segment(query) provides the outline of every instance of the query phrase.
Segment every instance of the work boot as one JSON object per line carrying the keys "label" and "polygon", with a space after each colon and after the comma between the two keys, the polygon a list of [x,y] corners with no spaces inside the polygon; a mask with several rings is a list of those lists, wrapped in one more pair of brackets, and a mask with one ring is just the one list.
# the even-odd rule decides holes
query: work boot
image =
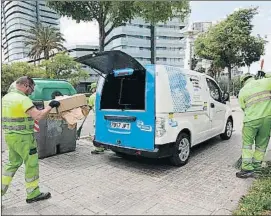
{"label": "work boot", "polygon": [[104,148],[96,148],[95,150],[91,151],[91,154],[99,154],[104,153]]}
{"label": "work boot", "polygon": [[236,177],[241,178],[247,178],[251,177],[251,178],[255,177],[254,174],[255,173],[251,170],[252,171],[248,170],[242,170],[236,173]]}
{"label": "work boot", "polygon": [[43,200],[49,199],[51,197],[51,193],[49,192],[45,193],[42,193],[36,197],[30,199],[26,199],[27,204],[28,203],[31,203]]}

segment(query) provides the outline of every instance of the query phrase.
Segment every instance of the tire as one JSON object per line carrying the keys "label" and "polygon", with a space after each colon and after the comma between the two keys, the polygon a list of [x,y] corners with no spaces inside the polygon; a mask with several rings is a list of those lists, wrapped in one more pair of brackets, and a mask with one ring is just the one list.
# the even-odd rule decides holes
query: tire
{"label": "tire", "polygon": [[221,139],[224,140],[229,140],[231,138],[233,129],[233,121],[229,118],[228,118],[225,128],[224,133],[220,134]]}
{"label": "tire", "polygon": [[190,136],[187,133],[181,132],[178,137],[173,147],[173,153],[171,157],[170,156],[170,161],[174,166],[178,166],[179,167],[184,165],[187,164],[188,161],[190,156],[191,146]]}

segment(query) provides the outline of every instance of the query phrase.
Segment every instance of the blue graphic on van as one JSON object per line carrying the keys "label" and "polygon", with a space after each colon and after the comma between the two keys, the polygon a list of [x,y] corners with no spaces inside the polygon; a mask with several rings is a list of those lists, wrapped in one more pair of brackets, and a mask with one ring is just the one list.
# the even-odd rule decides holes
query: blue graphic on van
{"label": "blue graphic on van", "polygon": [[148,125],[144,125],[144,122],[139,120],[137,122],[137,126],[140,130],[145,131],[151,132],[152,130],[152,126]]}
{"label": "blue graphic on van", "polygon": [[178,126],[178,122],[173,120],[174,119],[169,119],[168,122],[171,127],[177,127]]}
{"label": "blue graphic on van", "polygon": [[167,66],[166,65],[166,69],[168,73],[170,88],[173,101],[173,108],[174,112],[186,112],[187,109],[191,107],[191,100],[190,95],[186,87],[187,86],[187,82],[186,77],[182,72],[181,70],[178,70],[178,68]]}

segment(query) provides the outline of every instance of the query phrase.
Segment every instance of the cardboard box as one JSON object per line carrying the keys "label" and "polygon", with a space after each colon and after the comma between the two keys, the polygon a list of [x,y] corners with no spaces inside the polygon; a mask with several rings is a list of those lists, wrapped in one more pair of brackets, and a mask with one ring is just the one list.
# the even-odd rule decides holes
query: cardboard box
{"label": "cardboard box", "polygon": [[[83,106],[87,105],[87,100],[85,95],[83,94],[75,94],[77,95],[67,96],[63,96],[57,97],[54,99],[60,102],[60,106],[56,109],[57,108],[53,108],[50,112],[51,113],[55,113],[53,114],[59,113]],[[48,106],[50,102],[51,101],[45,101],[44,104],[46,106]]]}

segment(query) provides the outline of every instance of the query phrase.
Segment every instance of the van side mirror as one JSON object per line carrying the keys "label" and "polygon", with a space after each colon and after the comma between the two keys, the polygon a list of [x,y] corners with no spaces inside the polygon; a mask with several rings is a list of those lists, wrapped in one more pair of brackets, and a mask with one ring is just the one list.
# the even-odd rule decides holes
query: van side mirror
{"label": "van side mirror", "polygon": [[223,98],[224,101],[229,101],[229,93],[224,93]]}

